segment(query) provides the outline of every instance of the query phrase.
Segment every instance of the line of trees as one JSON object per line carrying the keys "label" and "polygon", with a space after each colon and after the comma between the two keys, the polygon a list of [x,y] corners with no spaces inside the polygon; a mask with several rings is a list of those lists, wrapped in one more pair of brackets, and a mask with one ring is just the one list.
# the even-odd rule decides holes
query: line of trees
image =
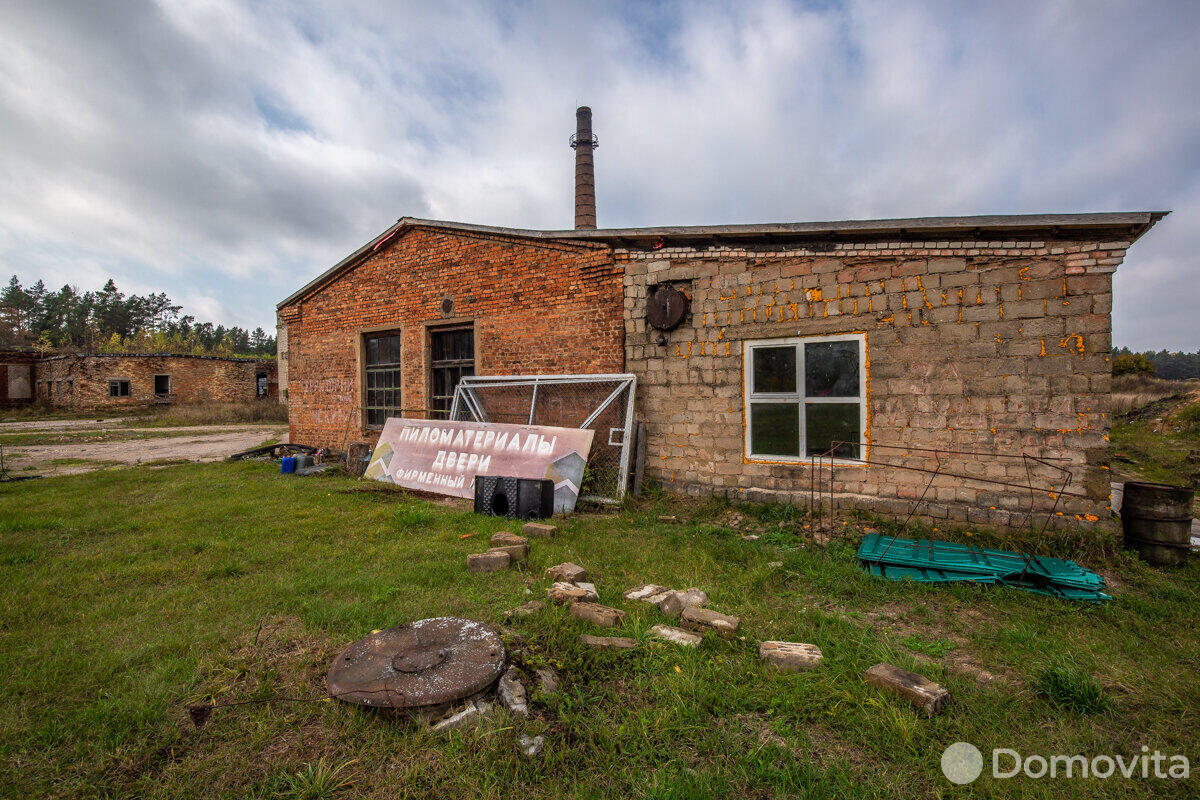
{"label": "line of trees", "polygon": [[182,306],[173,303],[165,293],[139,295],[122,293],[111,278],[99,291],[82,292],[69,284],[56,291],[47,289],[41,279],[26,289],[14,274],[0,295],[0,345],[35,346],[51,349],[72,349],[96,352],[163,352],[200,355],[275,355],[277,342],[260,327],[252,331],[208,322],[197,323],[194,317],[182,313]]}
{"label": "line of trees", "polygon": [[1200,378],[1200,350],[1194,353],[1162,351],[1133,352],[1128,348],[1121,347],[1113,351],[1113,374],[1143,374],[1152,375],[1165,379],[1177,379]]}

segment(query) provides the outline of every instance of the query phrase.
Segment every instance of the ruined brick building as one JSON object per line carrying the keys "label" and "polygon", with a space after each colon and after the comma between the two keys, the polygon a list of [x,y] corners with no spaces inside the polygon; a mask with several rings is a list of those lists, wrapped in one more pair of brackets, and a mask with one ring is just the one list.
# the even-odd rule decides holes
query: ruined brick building
{"label": "ruined brick building", "polygon": [[275,360],[169,354],[45,353],[11,350],[0,352],[0,370],[3,386],[0,402],[10,405],[40,402],[55,408],[76,410],[107,409],[180,403],[238,402],[279,399]]}
{"label": "ruined brick building", "polygon": [[[647,424],[645,474],[680,492],[804,503],[820,481],[840,497],[884,511],[900,511],[925,492],[925,516],[1004,525],[1021,523],[1031,500],[1027,485],[1054,487],[1046,497],[1060,523],[1101,526],[1110,520],[1108,458],[1112,277],[1129,247],[1164,215],[1159,212],[950,217],[814,223],[610,229],[595,229],[590,113],[581,108],[577,137],[576,228],[545,232],[405,218],[279,304],[281,379],[288,395],[292,440],[336,447],[349,438],[373,440],[387,416],[444,416],[459,375],[630,372],[638,379],[636,414]],[[650,309],[672,295],[683,313],[657,329],[647,320]]]}

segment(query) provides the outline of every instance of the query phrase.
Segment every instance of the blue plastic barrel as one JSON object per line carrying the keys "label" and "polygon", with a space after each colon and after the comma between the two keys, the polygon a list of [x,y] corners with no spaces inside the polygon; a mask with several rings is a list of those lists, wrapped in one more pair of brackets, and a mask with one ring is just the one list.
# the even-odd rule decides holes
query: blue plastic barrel
{"label": "blue plastic barrel", "polygon": [[281,461],[281,474],[294,474],[296,467],[296,461],[295,457],[289,457],[283,457]]}

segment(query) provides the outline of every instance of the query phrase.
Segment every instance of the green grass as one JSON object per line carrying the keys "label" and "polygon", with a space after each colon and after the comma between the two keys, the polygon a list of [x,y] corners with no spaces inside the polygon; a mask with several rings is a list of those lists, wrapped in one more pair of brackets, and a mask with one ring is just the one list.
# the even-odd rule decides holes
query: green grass
{"label": "green grass", "polygon": [[954,643],[948,639],[928,638],[918,635],[912,635],[902,640],[903,644],[911,650],[922,653],[934,658],[942,658],[955,649]]}
{"label": "green grass", "polygon": [[1194,486],[1200,476],[1200,458],[1194,456],[1189,460],[1189,454],[1195,453],[1200,457],[1200,403],[1179,404],[1169,399],[1154,403],[1138,411],[1114,421],[1111,432],[1111,441],[1114,468],[1148,481],[1184,486]]}
{"label": "green grass", "polygon": [[1042,667],[1037,674],[1034,686],[1037,691],[1059,707],[1082,713],[1096,713],[1104,710],[1107,706],[1107,699],[1103,690],[1094,677],[1079,667],[1070,656],[1061,658]]}
{"label": "green grass", "polygon": [[[563,520],[554,540],[535,540],[528,563],[490,576],[466,572],[465,555],[486,549],[488,535],[515,525],[342,476],[284,477],[273,464],[220,463],[112,470],[0,486],[0,796],[17,798],[472,797],[492,798],[923,797],[1145,798],[1194,796],[1194,782],[1125,780],[1049,781],[982,779],[970,787],[954,787],[940,774],[939,755],[956,740],[1032,754],[1140,754],[1142,745],[1197,759],[1200,683],[1191,679],[1200,665],[1200,565],[1161,571],[1121,557],[1099,566],[1116,581],[1112,603],[1081,606],[999,587],[894,583],[872,578],[856,568],[850,530],[824,547],[808,547],[794,513],[760,507],[738,507],[747,520],[775,528],[758,543],[741,540],[724,504],[652,497],[609,514],[582,514]],[[198,730],[187,721],[187,704],[279,697],[322,698],[327,665],[341,646],[374,630],[427,616],[462,615],[500,625],[506,610],[545,593],[544,568],[568,560],[587,567],[604,603],[629,612],[612,633],[641,641],[634,651],[596,652],[579,644],[579,633],[599,632],[555,606],[511,624],[505,635],[528,665],[559,665],[563,688],[533,699],[531,720],[493,717],[478,730],[442,737],[338,702],[272,703],[219,710]],[[703,587],[717,610],[741,616],[744,640],[708,638],[696,651],[649,643],[647,629],[664,620],[656,609],[622,600],[621,591],[643,583]],[[956,701],[933,720],[863,683],[864,670],[883,660],[945,684]],[[826,655],[822,668],[801,674],[776,673],[758,664],[757,640],[815,642]],[[518,754],[514,740],[523,733],[546,735],[546,753],[530,762]],[[984,684],[965,666],[971,663],[1001,678]]]}

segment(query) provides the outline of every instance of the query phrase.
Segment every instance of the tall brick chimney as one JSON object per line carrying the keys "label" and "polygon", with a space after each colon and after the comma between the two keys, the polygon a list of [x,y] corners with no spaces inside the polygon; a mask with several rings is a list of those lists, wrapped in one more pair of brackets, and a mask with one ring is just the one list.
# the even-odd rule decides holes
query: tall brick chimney
{"label": "tall brick chimney", "polygon": [[598,141],[592,132],[591,108],[585,106],[576,109],[577,129],[570,141],[570,145],[575,151],[576,168],[575,177],[575,229],[596,229],[596,207],[593,151],[598,145]]}

